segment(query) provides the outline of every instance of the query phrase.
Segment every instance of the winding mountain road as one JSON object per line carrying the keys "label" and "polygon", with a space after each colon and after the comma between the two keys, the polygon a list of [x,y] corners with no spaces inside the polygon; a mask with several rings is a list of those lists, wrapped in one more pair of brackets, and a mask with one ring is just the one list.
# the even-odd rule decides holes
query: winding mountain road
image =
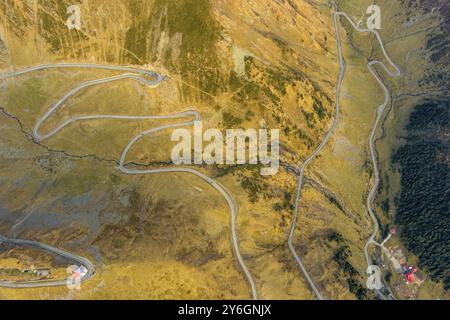
{"label": "winding mountain road", "polygon": [[374,225],[374,229],[364,248],[365,255],[368,266],[372,264],[368,250],[371,244],[376,244],[375,238],[379,230],[379,225],[372,205],[380,180],[374,140],[378,126],[389,100],[389,91],[382,81],[373,67],[377,65],[381,66],[387,74],[393,77],[401,74],[400,69],[394,64],[386,51],[380,35],[377,30],[364,29],[355,24],[348,15],[344,12],[337,11],[337,6],[332,18],[333,19],[337,42],[340,69],[336,87],[336,93],[335,116],[331,126],[321,143],[317,148],[303,163],[298,170],[298,178],[296,192],[296,201],[294,215],[288,239],[288,244],[289,248],[305,277],[309,285],[319,300],[324,299],[308,273],[301,259],[298,255],[293,244],[293,239],[298,220],[299,212],[299,208],[304,180],[304,176],[305,170],[308,166],[320,153],[327,144],[333,134],[340,117],[340,95],[342,83],[346,69],[346,64],[343,55],[342,44],[339,29],[339,23],[338,18],[342,16],[347,19],[355,30],[362,33],[370,33],[375,34],[384,55],[391,66],[395,69],[395,73],[391,72],[381,61],[370,61],[367,66],[369,70],[383,89],[385,96],[385,101],[378,107],[377,116],[370,135],[369,144],[370,154],[374,169],[374,182],[369,192],[367,199],[367,208]]}
{"label": "winding mountain road", "polygon": [[[10,239],[0,235],[0,244],[3,243],[13,246],[17,246],[47,251],[49,253],[53,255],[57,255],[67,259],[76,264],[85,267],[87,271],[85,275],[80,280],[81,283],[88,281],[95,275],[95,267],[89,260],[58,248],[54,247],[35,241],[15,239]],[[11,288],[33,288],[44,287],[67,286],[67,280],[55,280],[53,281],[45,281],[23,282],[18,282],[0,281],[0,287]]]}
{"label": "winding mountain road", "polygon": [[[189,117],[193,117],[193,120],[172,124],[164,125],[141,132],[129,141],[121,154],[118,168],[122,173],[130,175],[173,173],[187,173],[199,177],[219,192],[225,199],[230,209],[231,237],[234,254],[250,286],[253,299],[258,299],[256,287],[251,274],[245,264],[240,252],[236,228],[236,222],[238,211],[238,206],[231,194],[223,185],[198,171],[187,167],[152,169],[143,170],[127,167],[126,162],[127,155],[134,144],[144,137],[162,130],[193,125],[197,121],[201,119],[200,114],[196,111],[191,110],[169,115],[151,116],[101,115],[80,116],[72,117],[59,125],[48,133],[42,134],[40,129],[44,122],[59,109],[63,108],[66,101],[84,89],[101,84],[127,79],[133,79],[151,88],[157,87],[165,78],[155,72],[146,70],[128,67],[87,64],[49,64],[33,67],[10,73],[0,75],[0,81],[32,72],[54,68],[84,68],[101,69],[127,72],[127,73],[111,77],[93,80],[82,83],[68,92],[49,109],[36,123],[33,129],[33,138],[37,141],[42,141],[50,138],[68,126],[76,122],[102,119],[107,120],[139,120],[162,119],[177,119]],[[87,268],[88,272],[83,278],[83,282],[92,278],[95,273],[94,267],[89,260],[71,254],[56,248],[37,242],[25,240],[12,240],[1,236],[0,240],[18,245],[31,246],[66,257],[79,262]],[[0,282],[0,287],[17,288],[24,288],[66,285],[66,281],[51,281],[53,282],[29,283],[20,283]],[[155,78],[150,80],[145,77]]]}
{"label": "winding mountain road", "polygon": [[374,67],[375,65],[379,65],[390,77],[397,77],[401,75],[401,72],[397,65],[392,61],[385,48],[380,35],[377,30],[361,29],[356,25],[346,13],[342,12],[336,12],[334,17],[339,16],[345,17],[356,31],[364,33],[371,33],[375,35],[384,55],[384,56],[389,63],[395,70],[395,72],[391,72],[386,66],[385,64],[379,61],[370,61],[367,66],[369,71],[377,81],[383,90],[385,97],[384,102],[378,106],[376,119],[373,126],[369,140],[369,144],[370,154],[374,171],[374,181],[367,198],[367,209],[373,221],[374,229],[365,247],[365,253],[367,264],[371,265],[371,259],[368,250],[369,245],[377,243],[374,240],[379,230],[379,224],[373,209],[373,201],[379,186],[380,180],[376,149],[375,148],[375,137],[380,121],[389,102],[390,94],[389,90],[383,82]]}
{"label": "winding mountain road", "polygon": [[[39,119],[33,129],[33,138],[37,141],[42,141],[50,138],[68,126],[79,121],[103,120],[131,120],[164,119],[179,119],[194,116],[194,120],[157,127],[142,132],[129,141],[122,152],[119,163],[119,169],[122,173],[132,175],[170,173],[188,173],[199,177],[219,192],[225,199],[230,209],[231,227],[231,235],[234,254],[251,288],[253,298],[258,299],[256,287],[252,277],[244,262],[239,249],[239,243],[236,230],[236,223],[238,208],[236,203],[228,190],[218,182],[191,168],[184,167],[143,170],[127,167],[126,162],[127,155],[134,144],[145,136],[167,129],[193,125],[194,121],[200,120],[200,113],[190,110],[171,115],[153,116],[97,115],[79,116],[68,119],[49,132],[44,134],[40,133],[40,129],[44,122],[63,106],[68,99],[86,88],[98,85],[126,79],[133,79],[149,87],[155,88],[165,79],[156,72],[129,67],[88,64],[49,64],[29,68],[7,74],[0,75],[0,81],[32,72],[54,68],[84,68],[101,69],[126,72],[125,74],[85,82],[68,92]],[[295,210],[288,238],[288,246],[311,288],[319,300],[324,299],[309,275],[301,259],[296,252],[293,242],[296,227],[298,222],[299,208],[304,180],[305,171],[310,164],[320,153],[327,144],[333,134],[340,117],[340,91],[346,68],[346,64],[343,56],[338,19],[340,17],[345,17],[356,31],[364,33],[372,33],[376,36],[385,57],[389,63],[396,71],[392,73],[381,61],[369,61],[368,69],[383,89],[385,96],[385,101],[378,107],[377,116],[373,126],[369,141],[370,154],[374,170],[374,181],[367,198],[367,209],[370,216],[373,221],[374,229],[364,248],[365,257],[368,265],[372,263],[369,253],[369,245],[376,244],[375,238],[379,230],[379,226],[373,207],[373,201],[380,182],[378,165],[375,147],[375,137],[378,126],[389,100],[389,91],[382,81],[374,67],[379,64],[389,76],[397,76],[401,74],[400,70],[392,61],[386,51],[380,36],[376,30],[364,29],[359,28],[346,13],[337,11],[333,13],[333,18],[337,41],[340,67],[336,88],[335,116],[330,128],[317,148],[301,165],[298,169]],[[0,242],[41,249],[73,260],[85,266],[88,272],[83,278],[83,282],[87,281],[95,275],[95,268],[89,260],[41,243],[27,240],[11,239],[0,236]],[[14,283],[0,282],[0,287],[23,288],[66,285],[66,280],[35,283]],[[155,78],[150,80],[145,77]]]}

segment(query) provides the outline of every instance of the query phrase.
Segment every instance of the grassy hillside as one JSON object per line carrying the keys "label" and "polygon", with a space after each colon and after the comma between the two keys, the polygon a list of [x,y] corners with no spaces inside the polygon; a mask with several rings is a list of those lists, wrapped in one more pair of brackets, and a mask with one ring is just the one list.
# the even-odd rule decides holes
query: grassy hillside
{"label": "grassy hillside", "polygon": [[[0,3],[0,66],[3,71],[52,62],[79,62],[134,66],[158,71],[168,78],[156,89],[150,89],[128,80],[87,89],[69,100],[42,128],[47,131],[73,116],[98,114],[157,115],[196,109],[201,113],[205,128],[279,128],[281,135],[281,159],[283,166],[297,165],[306,159],[319,144],[334,117],[335,85],[339,67],[331,8],[328,1],[90,0],[81,1],[82,29],[69,31],[66,25],[68,0],[7,0]],[[41,145],[29,137],[37,118],[66,92],[83,81],[113,76],[117,72],[84,70],[48,70],[5,81],[0,91],[0,182],[0,233],[8,234],[18,222],[15,235],[61,246],[91,259],[98,268],[98,274],[80,293],[72,294],[61,288],[16,291],[0,290],[0,298],[155,298],[188,298],[237,299],[249,297],[249,288],[234,259],[230,241],[229,211],[223,198],[208,185],[190,175],[174,174],[128,176],[117,171],[117,160],[126,143],[139,132],[170,121],[93,121],[74,124]],[[325,297],[336,299],[373,299],[373,294],[365,289],[364,243],[372,230],[365,211],[365,199],[373,171],[368,162],[367,140],[382,92],[366,69],[367,59],[380,58],[380,48],[373,48],[371,38],[350,31],[344,22],[341,32],[348,69],[343,82],[341,119],[332,140],[308,170],[294,242],[316,284]],[[293,213],[296,177],[284,168],[274,177],[261,177],[256,166],[197,166],[198,170],[218,180],[230,190],[239,205],[237,228],[242,255],[254,278],[261,298],[270,299],[313,299],[313,295],[287,247],[287,238]],[[412,15],[403,2],[380,1],[386,16],[381,34],[394,58],[407,75],[402,81],[389,83],[395,96],[418,89],[417,74],[426,74],[436,81],[441,77],[424,59],[416,43],[426,44],[422,25],[409,26],[406,22]],[[170,165],[170,132],[163,132],[156,136],[143,138],[131,151],[129,159],[145,168],[158,168]],[[356,19],[372,0],[339,2],[340,7]],[[390,129],[398,126],[395,107],[385,123],[385,136],[392,137]],[[430,54],[440,55],[438,31],[435,40],[429,39]],[[390,160],[388,145],[379,155],[383,166]],[[392,208],[395,191],[384,191]],[[431,15],[424,23],[436,22]],[[391,219],[388,213],[382,223]]]}
{"label": "grassy hillside", "polygon": [[[231,128],[259,128],[261,122],[282,130],[283,162],[294,164],[302,160],[319,141],[332,116],[332,84],[336,65],[333,50],[331,21],[307,3],[276,2],[253,5],[213,1],[81,1],[82,29],[69,31],[65,25],[67,1],[7,1],[0,5],[0,33],[4,48],[0,63],[4,70],[52,62],[90,62],[137,66],[156,70],[170,78],[157,89],[148,89],[128,80],[83,90],[42,127],[45,132],[70,117],[95,113],[140,115],[173,113],[190,108],[200,110],[206,127]],[[246,298],[249,294],[247,284],[234,261],[230,241],[229,212],[221,195],[191,176],[180,174],[130,177],[116,171],[116,161],[128,140],[141,131],[169,121],[147,121],[121,122],[94,121],[72,125],[42,145],[33,142],[29,135],[38,117],[66,92],[81,82],[117,74],[109,71],[51,70],[23,76],[6,82],[1,92],[2,108],[1,118],[2,142],[0,170],[5,187],[0,193],[3,223],[0,231],[7,234],[17,221],[16,235],[60,246],[90,258],[98,268],[98,275],[77,298]],[[307,299],[313,298],[285,244],[294,205],[292,197],[296,179],[282,168],[277,176],[269,178],[259,176],[257,167],[237,167],[203,167],[198,169],[222,182],[235,196],[240,208],[237,228],[243,256],[253,275],[262,296],[268,298]],[[168,165],[171,147],[169,131],[143,140],[130,152],[130,160],[154,168]],[[0,289],[1,297],[65,297],[66,291],[55,288],[14,293]],[[346,294],[346,280],[327,276],[327,283],[336,296]],[[319,211],[331,212],[338,210],[317,193]],[[280,28],[280,19],[294,23],[289,33]]]}

